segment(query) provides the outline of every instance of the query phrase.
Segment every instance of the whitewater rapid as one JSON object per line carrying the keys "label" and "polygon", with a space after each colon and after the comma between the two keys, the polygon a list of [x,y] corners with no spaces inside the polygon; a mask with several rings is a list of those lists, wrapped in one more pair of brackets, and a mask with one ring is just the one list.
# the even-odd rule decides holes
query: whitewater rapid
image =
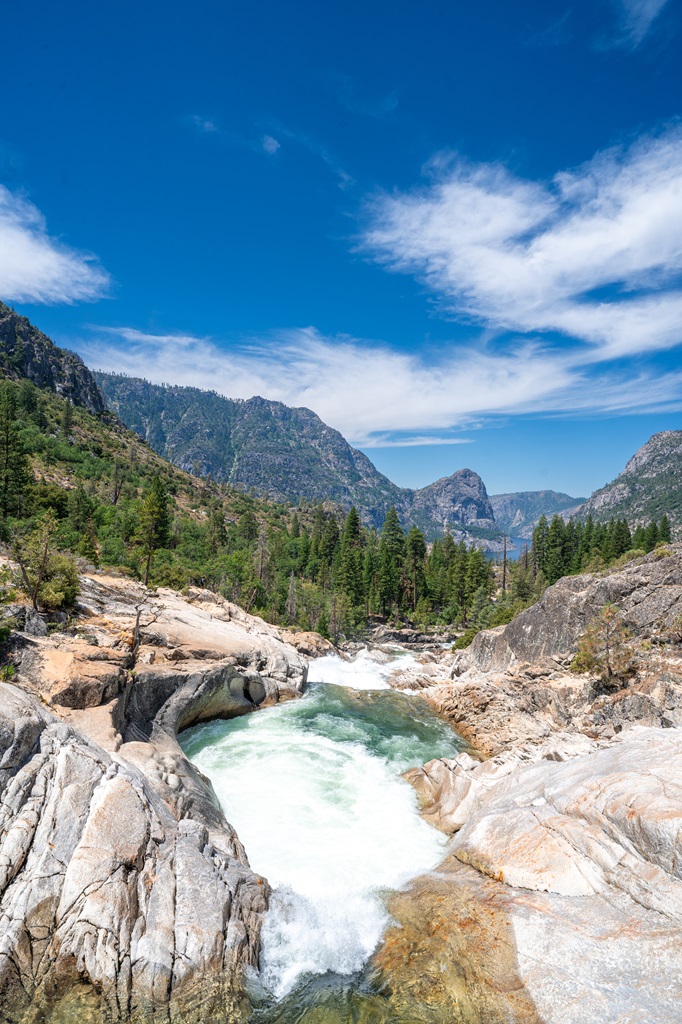
{"label": "whitewater rapid", "polygon": [[229,821],[235,826],[254,870],[266,876],[275,890],[262,932],[261,981],[276,999],[288,994],[305,976],[332,972],[346,976],[359,970],[374,950],[389,920],[381,894],[434,867],[443,857],[447,839],[420,818],[413,789],[399,777],[402,771],[436,756],[451,756],[461,747],[454,735],[419,699],[391,691],[386,681],[395,663],[378,663],[364,654],[350,663],[332,654],[310,664],[312,685],[304,697],[239,719],[202,725],[182,735],[183,746],[190,759],[210,778]]}

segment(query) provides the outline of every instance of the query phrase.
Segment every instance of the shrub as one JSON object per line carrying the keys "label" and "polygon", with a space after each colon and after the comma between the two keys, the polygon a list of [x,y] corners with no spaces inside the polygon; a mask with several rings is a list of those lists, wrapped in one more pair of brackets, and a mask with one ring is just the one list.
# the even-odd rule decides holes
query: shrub
{"label": "shrub", "polygon": [[460,650],[468,648],[473,640],[480,630],[475,627],[469,627],[455,642],[453,646],[453,650]]}
{"label": "shrub", "polygon": [[622,619],[621,612],[615,604],[606,604],[599,613],[580,639],[577,652],[571,663],[571,670],[575,672],[595,672],[599,674],[603,682],[609,684],[624,680],[633,669],[633,655],[627,644],[630,634]]}
{"label": "shrub", "polygon": [[15,540],[13,555],[19,566],[14,578],[15,584],[26,593],[36,611],[41,607],[52,611],[73,604],[79,591],[78,573],[75,563],[69,555],[54,551],[50,543],[59,526],[54,514],[50,509],[41,519],[37,528],[24,538]]}

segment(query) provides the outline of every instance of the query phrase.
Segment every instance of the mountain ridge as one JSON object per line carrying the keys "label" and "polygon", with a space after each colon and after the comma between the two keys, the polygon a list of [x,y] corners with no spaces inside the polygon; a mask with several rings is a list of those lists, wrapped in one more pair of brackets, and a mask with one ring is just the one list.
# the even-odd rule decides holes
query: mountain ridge
{"label": "mountain ridge", "polygon": [[599,521],[611,518],[626,517],[632,526],[645,525],[653,519],[658,519],[664,513],[668,515],[672,526],[679,529],[682,525],[682,430],[669,430],[655,433],[631,456],[621,473],[610,482],[593,493],[589,499],[575,510],[575,517],[584,521],[589,515]]}
{"label": "mountain ridge", "polygon": [[81,406],[96,416],[106,411],[105,400],[91,372],[76,353],[60,348],[27,319],[0,301],[0,369],[5,376],[15,380],[28,379],[37,386],[51,390],[62,398],[67,398],[75,405]]}
{"label": "mountain ridge", "polygon": [[416,525],[431,539],[449,529],[469,540],[482,538],[493,544],[498,531],[485,486],[478,473],[464,468],[421,489],[401,488],[384,476],[364,453],[352,447],[337,430],[324,423],[316,413],[304,407],[293,408],[259,396],[236,400],[196,388],[153,384],[143,379],[95,371],[94,376],[110,408],[131,428],[145,438],[152,448],[187,471],[210,475],[219,482],[249,486],[278,499],[332,500],[347,509],[354,504],[367,524],[380,527],[390,506],[395,506],[404,525]]}
{"label": "mountain ridge", "polygon": [[573,497],[565,493],[552,490],[541,490],[503,493],[489,496],[498,527],[514,537],[528,539],[532,537],[533,530],[539,519],[544,514],[550,519],[555,513],[567,518],[574,513],[576,508],[588,499],[581,497]]}

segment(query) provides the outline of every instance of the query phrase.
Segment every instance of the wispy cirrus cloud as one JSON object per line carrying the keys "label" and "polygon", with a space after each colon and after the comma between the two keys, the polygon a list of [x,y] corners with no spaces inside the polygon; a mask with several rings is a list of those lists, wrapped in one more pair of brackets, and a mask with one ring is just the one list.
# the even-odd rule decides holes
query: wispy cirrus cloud
{"label": "wispy cirrus cloud", "polygon": [[668,0],[615,0],[620,11],[621,23],[621,34],[616,41],[620,44],[633,49],[639,46],[651,29],[655,20],[666,4]]}
{"label": "wispy cirrus cloud", "polygon": [[257,394],[295,406],[306,406],[360,447],[411,447],[416,445],[463,443],[456,431],[469,430],[488,417],[504,414],[538,412],[561,415],[641,411],[653,408],[682,408],[682,374],[662,376],[625,370],[601,375],[586,374],[576,358],[527,341],[513,341],[503,353],[456,345],[439,357],[399,352],[383,344],[344,337],[325,337],[312,328],[275,332],[265,338],[248,340],[226,349],[210,339],[180,334],[155,335],[128,328],[93,328],[90,340],[70,342],[92,367],[146,378],[154,382],[194,386],[217,391],[229,397],[248,398]]}
{"label": "wispy cirrus cloud", "polygon": [[551,182],[524,180],[498,164],[474,164],[456,157],[439,157],[431,163],[429,184],[410,192],[376,196],[368,207],[368,226],[361,243],[367,253],[391,269],[418,275],[439,298],[451,315],[490,327],[524,333],[555,332],[591,345],[586,361],[611,359],[669,348],[682,342],[682,131],[677,126],[656,137],[644,138],[628,148],[610,149],[579,168],[558,173]]}
{"label": "wispy cirrus cloud", "polygon": [[73,249],[48,233],[45,219],[39,209],[23,195],[0,185],[0,297],[8,301],[51,304],[95,301],[106,294],[110,286],[110,277],[92,254]]}
{"label": "wispy cirrus cloud", "polygon": [[198,114],[192,114],[187,119],[190,124],[193,125],[199,134],[221,134],[220,128],[215,120]]}

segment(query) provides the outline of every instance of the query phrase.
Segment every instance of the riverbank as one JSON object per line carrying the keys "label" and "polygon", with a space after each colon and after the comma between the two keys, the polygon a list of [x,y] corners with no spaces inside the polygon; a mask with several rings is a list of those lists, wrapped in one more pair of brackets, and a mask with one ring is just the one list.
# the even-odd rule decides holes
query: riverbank
{"label": "riverbank", "polygon": [[[437,654],[421,676],[418,669],[393,682],[417,690],[476,747],[485,759],[479,763],[466,755],[436,760],[406,774],[420,794],[424,817],[452,837],[448,856],[438,871],[417,880],[388,904],[399,926],[389,932],[373,960],[379,983],[410,992],[444,1019],[542,1024],[677,1024],[682,1003],[682,869],[678,838],[682,825],[682,662],[679,625],[682,608],[682,550],[678,548],[645,557],[617,572],[563,579],[508,626],[480,634],[466,652]],[[604,686],[598,676],[568,671],[582,632],[608,600],[617,603],[630,634],[631,671],[621,684]]]}
{"label": "riverbank", "polygon": [[[84,577],[80,608],[73,621],[52,623],[19,608],[11,655],[18,671],[11,683],[0,684],[0,1020],[15,1024],[167,1020],[267,1024],[347,1024],[349,1020],[409,1024],[676,1024],[681,997],[682,878],[677,837],[682,829],[682,629],[682,550],[649,556],[616,573],[564,579],[508,626],[481,633],[467,651],[412,651],[396,661],[396,641],[350,659],[337,657],[315,636],[291,636],[305,658],[272,627],[204,591],[150,593],[136,583],[99,576]],[[423,815],[449,843],[444,862],[400,890],[385,894],[393,921],[364,968],[358,967],[380,935],[385,916],[352,963],[333,951],[310,980],[273,1005],[254,981],[271,890],[262,872],[252,866],[212,784],[213,768],[189,763],[175,736],[194,724],[266,711],[244,720],[245,733],[306,712],[315,702],[290,700],[302,694],[312,653],[314,672],[333,667],[337,685],[361,687],[336,717],[324,705],[313,732],[322,743],[332,720],[356,729],[350,707],[377,707],[377,700],[426,701],[476,749],[436,758],[405,773],[421,797]],[[634,670],[617,689],[567,668],[581,633],[607,600],[618,602],[631,634]],[[367,796],[372,826],[385,801],[372,787],[367,763],[351,755],[337,795]],[[404,852],[407,832],[396,819],[380,836],[356,829],[378,852],[378,869]],[[376,875],[376,886],[394,887],[422,868],[416,861],[403,872]],[[300,779],[287,786],[294,805],[275,809],[291,819],[302,791]],[[313,807],[310,832],[328,832]],[[237,773],[252,744],[247,743],[228,773]],[[249,768],[238,789],[251,799]],[[276,853],[281,826],[265,838]],[[342,841],[354,844],[353,828],[344,828]],[[293,744],[285,738],[280,750],[290,758]]]}
{"label": "riverbank", "polygon": [[171,591],[150,592],[131,581],[95,575],[82,578],[79,605],[74,620],[53,625],[22,607],[10,609],[23,627],[11,637],[11,658],[17,669],[11,683],[0,683],[0,1020],[11,1022],[135,1021],[239,1021],[251,1011],[245,988],[245,972],[258,966],[261,924],[270,899],[268,882],[251,869],[238,835],[226,819],[209,781],[188,762],[175,735],[195,721],[236,716],[301,695],[308,663],[267,624],[205,591],[191,591],[186,599]]}

